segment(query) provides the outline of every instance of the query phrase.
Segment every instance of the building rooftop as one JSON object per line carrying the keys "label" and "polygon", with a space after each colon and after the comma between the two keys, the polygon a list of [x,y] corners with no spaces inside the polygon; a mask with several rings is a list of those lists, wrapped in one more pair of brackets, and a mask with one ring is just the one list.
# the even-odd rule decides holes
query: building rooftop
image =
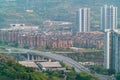
{"label": "building rooftop", "polygon": [[39,26],[27,26],[24,24],[10,24],[10,27],[8,28],[4,28],[0,30],[29,30],[27,31],[32,30],[38,30],[39,28]]}
{"label": "building rooftop", "polygon": [[20,64],[27,67],[38,68],[37,64],[35,62],[29,61],[19,61],[19,65]]}
{"label": "building rooftop", "polygon": [[117,33],[120,34],[120,29],[116,29],[116,30],[113,31]]}
{"label": "building rooftop", "polygon": [[45,68],[47,67],[51,68],[49,67],[53,68],[51,67],[57,67],[55,68],[60,67],[62,67],[59,62],[41,62],[37,63],[39,64],[43,67]]}

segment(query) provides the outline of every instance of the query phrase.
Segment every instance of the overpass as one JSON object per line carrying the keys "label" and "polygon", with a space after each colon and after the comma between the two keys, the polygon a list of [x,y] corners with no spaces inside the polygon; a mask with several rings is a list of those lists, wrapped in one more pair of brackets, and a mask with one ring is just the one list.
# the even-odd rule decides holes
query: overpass
{"label": "overpass", "polygon": [[[90,71],[82,65],[74,60],[72,59],[61,55],[55,54],[51,52],[43,52],[34,50],[22,49],[16,49],[20,52],[17,52],[17,55],[18,53],[23,54],[27,54],[28,59],[29,61],[29,55],[33,55],[34,56],[35,55],[40,56],[44,56],[45,58],[49,58],[53,60],[54,60],[65,63],[66,64],[70,66],[74,67],[74,68],[76,72],[80,72],[83,71],[88,73],[89,72],[90,74]],[[11,52],[11,54],[14,53],[14,52]],[[15,52],[15,53],[16,53],[16,52]]]}
{"label": "overpass", "polygon": [[[19,50],[19,53],[20,51],[22,55],[23,53],[22,52],[26,53],[26,54],[41,56],[45,56],[43,57],[49,58],[53,60],[59,61],[64,63],[70,66],[74,67],[75,71],[78,72],[84,71],[85,72],[90,73],[90,70],[85,67],[79,63],[72,59],[64,56],[60,55],[50,52],[43,52],[34,50],[22,49],[16,49]],[[93,75],[97,77],[101,80],[116,80],[114,79],[113,79],[109,76],[105,75],[101,75],[96,73]],[[18,52],[17,51],[17,53],[18,53]],[[29,56],[30,55],[28,55],[28,56]]]}

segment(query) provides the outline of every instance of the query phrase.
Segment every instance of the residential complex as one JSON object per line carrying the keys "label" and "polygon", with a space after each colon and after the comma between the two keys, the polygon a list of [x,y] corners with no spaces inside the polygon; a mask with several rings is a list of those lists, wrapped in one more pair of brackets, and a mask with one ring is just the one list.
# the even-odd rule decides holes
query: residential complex
{"label": "residential complex", "polygon": [[34,32],[30,33],[32,32],[28,32],[14,31],[0,31],[1,41],[8,42],[9,44],[13,44],[17,43],[19,46],[26,46],[31,48],[38,47],[42,47],[46,46],[56,48],[61,48],[72,47],[73,45],[73,41],[70,34],[69,35],[66,33],[67,34],[63,33],[65,34],[52,33],[50,34],[49,32],[49,35],[44,33]]}
{"label": "residential complex", "polygon": [[84,48],[93,48],[102,49],[104,45],[104,33],[100,32],[78,32],[80,33],[76,33],[76,35],[74,37],[74,46]]}
{"label": "residential complex", "polygon": [[112,5],[108,6],[106,5],[103,7],[101,7],[101,30],[104,31],[106,30],[104,29],[117,29],[117,7],[115,7]]}
{"label": "residential complex", "polygon": [[102,49],[104,45],[104,34],[101,32],[86,32],[76,33],[76,35],[74,35],[70,32],[63,31],[57,32],[47,32],[47,33],[45,32],[43,33],[35,31],[36,32],[21,31],[11,30],[13,31],[5,30],[1,30],[0,33],[0,41],[6,42],[10,45],[18,44],[20,46],[25,46],[30,48],[39,47],[45,47],[45,46],[53,48],[66,48],[75,46],[76,47],[87,48],[85,47]]}
{"label": "residential complex", "polygon": [[89,32],[90,30],[90,8],[80,8],[78,12],[77,10],[77,25],[79,28],[79,32]]}

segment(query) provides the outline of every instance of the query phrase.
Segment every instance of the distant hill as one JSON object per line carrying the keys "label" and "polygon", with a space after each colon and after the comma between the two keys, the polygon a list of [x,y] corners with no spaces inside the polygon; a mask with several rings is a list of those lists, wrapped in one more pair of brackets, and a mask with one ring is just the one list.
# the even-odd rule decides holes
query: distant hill
{"label": "distant hill", "polygon": [[[118,11],[120,12],[119,7],[120,9],[120,1],[118,0],[0,0],[0,27],[9,26],[10,23],[25,23],[34,25],[38,25],[42,26],[42,22],[47,19],[61,21],[69,21],[74,23],[75,25],[76,15],[76,11],[81,7],[90,7],[91,9],[91,23],[92,27],[96,27],[95,26],[100,24],[100,7],[106,4],[110,5],[114,5],[118,7]],[[120,16],[120,14],[119,15],[118,13],[119,17],[117,18],[120,18]],[[120,19],[119,19],[118,20],[120,24]],[[32,11],[34,12],[31,12]]]}

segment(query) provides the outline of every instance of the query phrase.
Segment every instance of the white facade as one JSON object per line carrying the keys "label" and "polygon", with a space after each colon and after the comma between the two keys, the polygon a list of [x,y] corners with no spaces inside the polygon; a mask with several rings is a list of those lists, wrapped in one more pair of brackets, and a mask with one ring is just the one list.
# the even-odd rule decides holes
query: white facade
{"label": "white facade", "polygon": [[120,71],[120,32],[119,31],[115,31],[111,34],[113,34],[112,39],[113,37],[112,41],[111,45],[112,43],[111,47],[112,45],[111,49],[112,47],[111,51],[112,49],[111,54],[111,68],[115,70],[116,73],[119,73]]}
{"label": "white facade", "polygon": [[104,40],[105,38],[104,42],[105,46],[104,44],[104,67],[107,69],[115,70],[116,73],[120,73],[120,30],[108,30],[106,31],[105,29],[105,36]]}
{"label": "white facade", "polygon": [[115,7],[112,5],[108,6],[106,5],[103,7],[101,7],[101,30],[105,31],[103,30],[107,29],[111,29],[112,30],[117,29],[117,7]]}
{"label": "white facade", "polygon": [[89,32],[90,30],[90,8],[80,8],[77,15],[77,20],[78,24],[77,22],[79,28],[79,32]]}
{"label": "white facade", "polygon": [[111,34],[110,30],[106,30],[105,32],[104,39],[104,45],[105,43],[104,48],[104,67],[107,69],[111,68],[110,67],[110,32]]}

